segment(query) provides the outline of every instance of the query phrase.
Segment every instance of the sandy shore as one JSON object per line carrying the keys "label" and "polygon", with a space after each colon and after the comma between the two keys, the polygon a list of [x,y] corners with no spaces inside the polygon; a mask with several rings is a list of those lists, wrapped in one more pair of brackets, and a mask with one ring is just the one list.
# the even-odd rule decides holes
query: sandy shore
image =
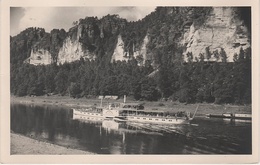
{"label": "sandy shore", "polygon": [[38,154],[47,155],[73,155],[94,154],[92,153],[80,150],[73,149],[60,146],[45,142],[40,141],[26,137],[22,135],[11,133],[11,155],[17,154],[22,155],[34,155]]}
{"label": "sandy shore", "polygon": [[[145,109],[149,109],[174,112],[183,111],[194,113],[198,105],[199,105],[198,112],[197,110],[197,115],[201,115],[202,116],[209,113],[213,114],[232,113],[247,113],[251,114],[252,109],[250,105],[232,105],[226,104],[222,105],[214,104],[203,103],[199,104],[186,104],[177,102],[163,101],[150,102],[148,101],[137,101],[129,100],[128,98],[127,102],[134,102],[144,104],[145,108]],[[81,108],[93,106],[99,106],[100,104],[100,100],[98,99],[88,99],[84,98],[74,99],[67,96],[46,96],[28,97],[30,96],[24,97],[13,97],[15,96],[11,97],[11,102],[14,103],[30,104],[41,105],[45,105],[62,106],[72,108]],[[108,102],[123,102],[123,98],[118,100],[104,100],[103,102],[103,106],[106,106]]]}

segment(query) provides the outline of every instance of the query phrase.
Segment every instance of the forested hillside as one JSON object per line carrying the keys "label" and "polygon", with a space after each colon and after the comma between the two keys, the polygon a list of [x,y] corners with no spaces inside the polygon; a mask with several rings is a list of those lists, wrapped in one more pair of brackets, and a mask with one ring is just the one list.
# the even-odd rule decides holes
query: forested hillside
{"label": "forested hillside", "polygon": [[[183,37],[187,31],[187,26],[192,26],[198,29],[205,25],[205,22],[213,9],[209,7],[200,8],[188,7],[159,7],[140,21],[130,22],[115,15],[109,15],[99,19],[95,17],[87,17],[74,22],[72,28],[68,31],[55,29],[48,33],[42,28],[28,28],[16,36],[10,38],[11,56],[11,93],[18,96],[33,95],[47,95],[51,94],[68,95],[75,98],[82,97],[94,97],[100,95],[106,95],[131,96],[137,100],[141,99],[155,101],[163,98],[188,103],[198,102],[246,104],[251,104],[251,48],[243,48],[243,43],[237,43],[233,46],[239,48],[239,52],[234,54],[227,54],[225,48],[213,51],[208,47],[200,53],[200,56],[195,58],[192,52],[185,54],[186,46],[183,42]],[[124,44],[124,54],[126,61],[115,60],[111,61],[120,34]],[[252,28],[250,20],[243,21],[242,13],[250,12],[249,8],[236,8],[234,11],[235,19],[239,19],[248,29]],[[41,55],[35,59],[48,61],[50,55],[51,64],[31,65],[29,61],[34,51]],[[76,52],[81,57],[77,60],[70,58],[71,53],[64,48],[64,44],[77,48],[80,53]],[[144,54],[135,55],[136,51],[140,50],[147,35],[149,39]],[[237,29],[245,33],[239,24]],[[232,62],[227,60],[230,56],[234,57]]]}

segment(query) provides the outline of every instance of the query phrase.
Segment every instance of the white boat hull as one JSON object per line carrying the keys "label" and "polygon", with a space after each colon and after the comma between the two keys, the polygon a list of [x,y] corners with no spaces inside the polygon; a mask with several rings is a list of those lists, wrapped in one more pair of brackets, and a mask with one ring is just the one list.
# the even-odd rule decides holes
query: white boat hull
{"label": "white boat hull", "polygon": [[185,118],[175,118],[159,117],[133,116],[119,116],[119,111],[115,110],[103,110],[103,112],[101,113],[94,112],[81,110],[79,109],[73,109],[73,115],[76,115],[78,118],[83,119],[99,118],[102,119],[109,118],[113,119],[117,121],[127,121],[147,123],[160,124],[186,124],[190,121]]}
{"label": "white boat hull", "polygon": [[102,113],[92,112],[82,110],[74,109],[73,110],[73,114],[78,115],[86,116],[95,117],[103,117],[103,114]]}
{"label": "white boat hull", "polygon": [[103,121],[104,119],[104,117],[91,116],[83,115],[73,114],[73,119],[76,120],[84,120],[96,122]]}
{"label": "white boat hull", "polygon": [[128,116],[127,119],[127,121],[141,122],[146,123],[162,124],[185,124],[189,122],[190,121],[183,118],[179,118],[173,119],[175,118],[168,118],[152,117],[140,117],[132,116]]}

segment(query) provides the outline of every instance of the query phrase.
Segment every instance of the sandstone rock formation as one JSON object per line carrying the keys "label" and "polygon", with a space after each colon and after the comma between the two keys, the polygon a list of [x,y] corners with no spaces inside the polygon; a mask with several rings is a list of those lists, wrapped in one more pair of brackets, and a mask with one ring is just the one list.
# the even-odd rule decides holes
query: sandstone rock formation
{"label": "sandstone rock formation", "polygon": [[116,61],[124,61],[122,60],[128,61],[129,57],[128,55],[127,57],[127,54],[124,50],[124,43],[122,39],[121,35],[119,35],[118,38],[116,46],[114,50],[114,52],[111,59],[111,62]]}
{"label": "sandstone rock formation", "polygon": [[47,65],[52,63],[52,60],[50,52],[47,50],[41,49],[37,50],[33,49],[32,48],[30,58],[27,59],[27,62],[34,65]]}
{"label": "sandstone rock formation", "polygon": [[[184,34],[183,43],[186,47],[186,51],[184,53],[184,59],[187,60],[187,56],[186,56],[188,52],[192,53],[193,57],[193,61],[195,58],[199,58],[200,53],[205,55],[207,46],[211,53],[216,50],[220,51],[221,48],[223,48],[228,56],[227,62],[232,62],[234,54],[236,53],[238,54],[241,47],[244,49],[250,47],[250,42],[248,30],[244,24],[244,22],[234,17],[235,8],[225,7],[214,7],[212,11],[205,22],[201,27],[195,27],[193,23],[188,30]],[[216,61],[221,59],[214,59],[214,57],[210,57],[212,58],[208,60]],[[204,60],[207,60],[206,56]]]}
{"label": "sandstone rock formation", "polygon": [[125,45],[122,39],[121,35],[119,35],[118,38],[117,44],[115,48],[114,52],[111,59],[111,62],[116,61],[127,61],[132,58],[134,58],[138,60],[139,65],[143,65],[145,62],[147,58],[147,51],[146,46],[149,41],[148,36],[149,35],[146,35],[143,41],[141,48],[138,48],[133,45],[133,51],[132,49],[133,55],[130,55],[129,50],[127,51],[125,51]]}
{"label": "sandstone rock formation", "polygon": [[[36,38],[32,40],[31,56],[26,60],[35,65],[55,63],[60,64],[69,63],[78,60],[82,58],[92,60],[106,56],[107,62],[120,61],[127,61],[134,58],[137,60],[139,65],[144,65],[147,60],[151,59],[152,64],[160,65],[161,57],[167,54],[173,58],[179,60],[190,61],[196,61],[204,55],[204,61],[222,61],[219,51],[226,52],[228,62],[232,62],[235,54],[239,54],[240,48],[247,49],[250,45],[250,30],[244,20],[239,15],[241,9],[233,7],[208,7],[204,8],[186,7],[181,8],[177,7],[162,7],[148,17],[148,15],[146,21],[128,22],[117,15],[109,15],[99,19],[95,17],[87,17],[81,20],[77,23],[67,32],[63,30],[53,29],[50,34],[43,31],[35,34]],[[188,59],[189,55],[193,59]]]}

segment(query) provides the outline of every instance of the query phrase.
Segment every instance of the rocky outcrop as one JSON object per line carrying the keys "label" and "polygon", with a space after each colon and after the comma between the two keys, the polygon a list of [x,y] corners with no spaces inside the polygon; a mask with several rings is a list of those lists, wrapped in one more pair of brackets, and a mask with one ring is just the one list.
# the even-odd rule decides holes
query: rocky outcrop
{"label": "rocky outcrop", "polygon": [[84,25],[80,25],[72,28],[74,31],[71,36],[66,36],[64,33],[66,32],[62,30],[60,31],[56,29],[51,32],[50,34],[49,43],[45,44],[45,47],[50,47],[50,51],[46,49],[42,48],[42,44],[35,44],[33,48],[32,49],[30,57],[25,62],[35,65],[44,64],[42,65],[52,64],[50,63],[64,64],[65,62],[69,63],[74,61],[79,60],[82,58],[86,58],[91,60],[95,58],[94,54],[89,52],[88,50],[83,48],[83,44],[80,41],[81,36],[82,38],[82,33],[84,29]]}
{"label": "rocky outcrop", "polygon": [[[248,30],[244,24],[244,22],[235,17],[235,9],[228,7],[214,7],[212,11],[203,25],[199,27],[195,27],[193,23],[189,29],[188,28],[184,34],[183,44],[185,45],[186,49],[184,53],[184,60],[188,61],[187,60],[187,54],[192,53],[194,60],[199,58],[200,54],[206,55],[207,48],[211,53],[217,50],[219,53],[222,47],[228,56],[227,61],[232,63],[234,54],[236,53],[238,54],[241,47],[244,49],[250,47],[250,43],[249,34]],[[209,58],[205,57],[205,60],[217,61],[222,59],[213,57]]]}
{"label": "rocky outcrop", "polygon": [[58,64],[64,64],[65,62],[69,63],[74,61],[79,60],[82,58],[84,59],[86,58],[91,59],[91,60],[95,58],[95,55],[86,50],[83,50],[82,45],[83,44],[78,41],[79,40],[73,41],[68,37],[64,42],[63,45],[58,54],[57,63]]}
{"label": "rocky outcrop", "polygon": [[[22,50],[27,50],[23,52],[23,61],[27,58],[29,62],[28,56],[32,50],[30,60],[33,65],[54,63],[61,64],[73,62],[82,58],[91,60],[104,58],[105,62],[122,61],[128,61],[132,59],[136,59],[139,65],[144,65],[146,61],[150,61],[152,65],[161,66],[163,57],[173,61],[189,61],[196,61],[202,59],[205,61],[221,61],[221,53],[225,52],[228,62],[232,62],[235,53],[239,54],[241,48],[245,49],[250,47],[250,32],[247,28],[250,23],[250,19],[240,16],[244,13],[242,8],[230,7],[159,7],[155,11],[142,20],[134,22],[128,22],[117,15],[108,15],[100,19],[96,17],[87,17],[75,22],[68,32],[62,29],[55,29],[48,33],[43,30],[29,29],[31,35],[20,34],[17,38],[23,38],[24,43],[14,37],[12,40],[13,54],[17,54]],[[42,57],[44,53],[47,57]]]}
{"label": "rocky outcrop", "polygon": [[77,41],[73,42],[70,38],[68,38],[64,41],[63,45],[58,54],[57,63],[60,64],[64,64],[66,62],[72,62],[79,59],[84,56],[84,52],[83,52],[81,43],[80,43]]}
{"label": "rocky outcrop", "polygon": [[127,56],[127,54],[124,50],[124,43],[122,39],[121,35],[119,35],[118,38],[116,46],[114,50],[114,52],[111,58],[111,62],[116,61],[127,61],[129,60],[129,56]]}
{"label": "rocky outcrop", "polygon": [[[82,24],[72,28],[73,32],[72,31],[72,36],[68,36],[63,43],[63,44],[59,51],[57,59],[57,64],[64,64],[65,62],[69,63],[74,61],[79,60],[82,58],[84,59],[87,58],[91,60],[96,57],[95,56],[94,54],[89,52],[88,50],[83,48],[83,44],[80,41],[80,39],[85,28],[84,24]],[[89,37],[88,35],[87,37]]]}
{"label": "rocky outcrop", "polygon": [[138,61],[139,65],[144,65],[146,60],[147,60],[147,48],[146,46],[149,41],[148,36],[149,35],[146,35],[143,41],[141,48],[137,50],[134,49],[134,59],[135,57]]}
{"label": "rocky outcrop", "polygon": [[[133,50],[130,51],[130,50],[125,51],[125,45],[122,39],[121,35],[120,34],[118,37],[118,40],[111,59],[111,62],[116,61],[127,61],[132,58],[136,58],[139,64],[139,65],[143,65],[145,62],[147,58],[147,51],[146,46],[149,40],[148,41],[148,36],[146,35],[140,48],[138,48],[133,45]],[[132,55],[128,52],[133,52],[133,55]]]}
{"label": "rocky outcrop", "polygon": [[29,64],[36,65],[47,65],[52,63],[52,60],[51,55],[49,51],[44,49],[37,49],[39,50],[32,49],[31,52],[30,57],[25,61],[29,63]]}

